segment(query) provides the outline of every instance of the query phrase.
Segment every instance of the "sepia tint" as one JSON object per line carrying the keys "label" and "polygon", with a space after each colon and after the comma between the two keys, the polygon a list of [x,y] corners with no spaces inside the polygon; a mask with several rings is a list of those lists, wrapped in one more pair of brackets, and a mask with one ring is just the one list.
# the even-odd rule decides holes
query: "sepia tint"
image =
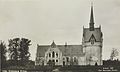
{"label": "sepia tint", "polygon": [[98,1],[92,0],[94,1],[84,0],[29,0],[16,0],[18,1],[12,0],[1,0],[0,3],[0,38],[0,72],[120,72],[120,48],[119,50],[120,44],[120,33],[119,35],[120,27],[120,19],[120,1],[118,0],[102,0]]}

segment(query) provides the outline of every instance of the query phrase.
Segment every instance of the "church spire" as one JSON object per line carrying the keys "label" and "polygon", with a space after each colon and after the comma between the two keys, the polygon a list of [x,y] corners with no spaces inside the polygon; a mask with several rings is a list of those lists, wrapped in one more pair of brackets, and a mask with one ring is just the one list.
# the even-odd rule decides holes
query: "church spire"
{"label": "church spire", "polygon": [[90,31],[93,31],[94,29],[94,21],[93,8],[93,3],[91,3],[91,11],[90,20],[89,27]]}

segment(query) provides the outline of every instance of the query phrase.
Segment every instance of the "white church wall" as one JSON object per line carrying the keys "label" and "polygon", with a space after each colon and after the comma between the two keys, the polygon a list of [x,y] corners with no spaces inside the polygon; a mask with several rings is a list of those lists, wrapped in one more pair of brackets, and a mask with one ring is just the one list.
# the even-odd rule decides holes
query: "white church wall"
{"label": "white church wall", "polygon": [[85,65],[85,56],[81,57],[78,57],[78,65]]}
{"label": "white church wall", "polygon": [[[98,65],[102,65],[102,46],[100,45],[103,45],[99,42],[96,42],[92,45],[91,45],[90,41],[89,43],[85,43],[84,50],[86,54],[85,53],[86,59],[86,64],[90,64],[88,63],[90,62],[91,65],[95,65],[96,62]],[[92,61],[89,61],[87,60],[89,59]],[[92,58],[90,58],[90,57],[91,57]]]}

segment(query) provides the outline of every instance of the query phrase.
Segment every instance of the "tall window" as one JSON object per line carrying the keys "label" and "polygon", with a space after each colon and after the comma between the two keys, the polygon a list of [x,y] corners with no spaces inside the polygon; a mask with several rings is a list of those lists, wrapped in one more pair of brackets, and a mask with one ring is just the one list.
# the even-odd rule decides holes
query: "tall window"
{"label": "tall window", "polygon": [[56,57],[58,57],[58,53],[56,53]]}
{"label": "tall window", "polygon": [[73,58],[74,62],[77,62],[77,58],[75,57]]}
{"label": "tall window", "polygon": [[52,57],[54,58],[55,57],[55,53],[53,51],[52,53]]}
{"label": "tall window", "polygon": [[55,61],[58,62],[58,60]]}
{"label": "tall window", "polygon": [[49,53],[49,57],[51,57],[51,53]]}
{"label": "tall window", "polygon": [[66,57],[66,61],[69,62],[69,57]]}
{"label": "tall window", "polygon": [[52,60],[52,62],[55,62],[55,60]]}
{"label": "tall window", "polygon": [[72,64],[77,65],[78,65],[78,61],[77,57],[73,57],[73,61],[74,63]]}

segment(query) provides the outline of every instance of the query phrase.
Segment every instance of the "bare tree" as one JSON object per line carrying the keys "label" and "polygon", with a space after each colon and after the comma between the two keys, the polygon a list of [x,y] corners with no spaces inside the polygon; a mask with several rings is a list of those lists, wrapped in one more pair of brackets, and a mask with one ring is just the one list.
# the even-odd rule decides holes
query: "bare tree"
{"label": "bare tree", "polygon": [[111,53],[110,60],[115,60],[115,59],[119,54],[118,50],[114,48],[113,48]]}

